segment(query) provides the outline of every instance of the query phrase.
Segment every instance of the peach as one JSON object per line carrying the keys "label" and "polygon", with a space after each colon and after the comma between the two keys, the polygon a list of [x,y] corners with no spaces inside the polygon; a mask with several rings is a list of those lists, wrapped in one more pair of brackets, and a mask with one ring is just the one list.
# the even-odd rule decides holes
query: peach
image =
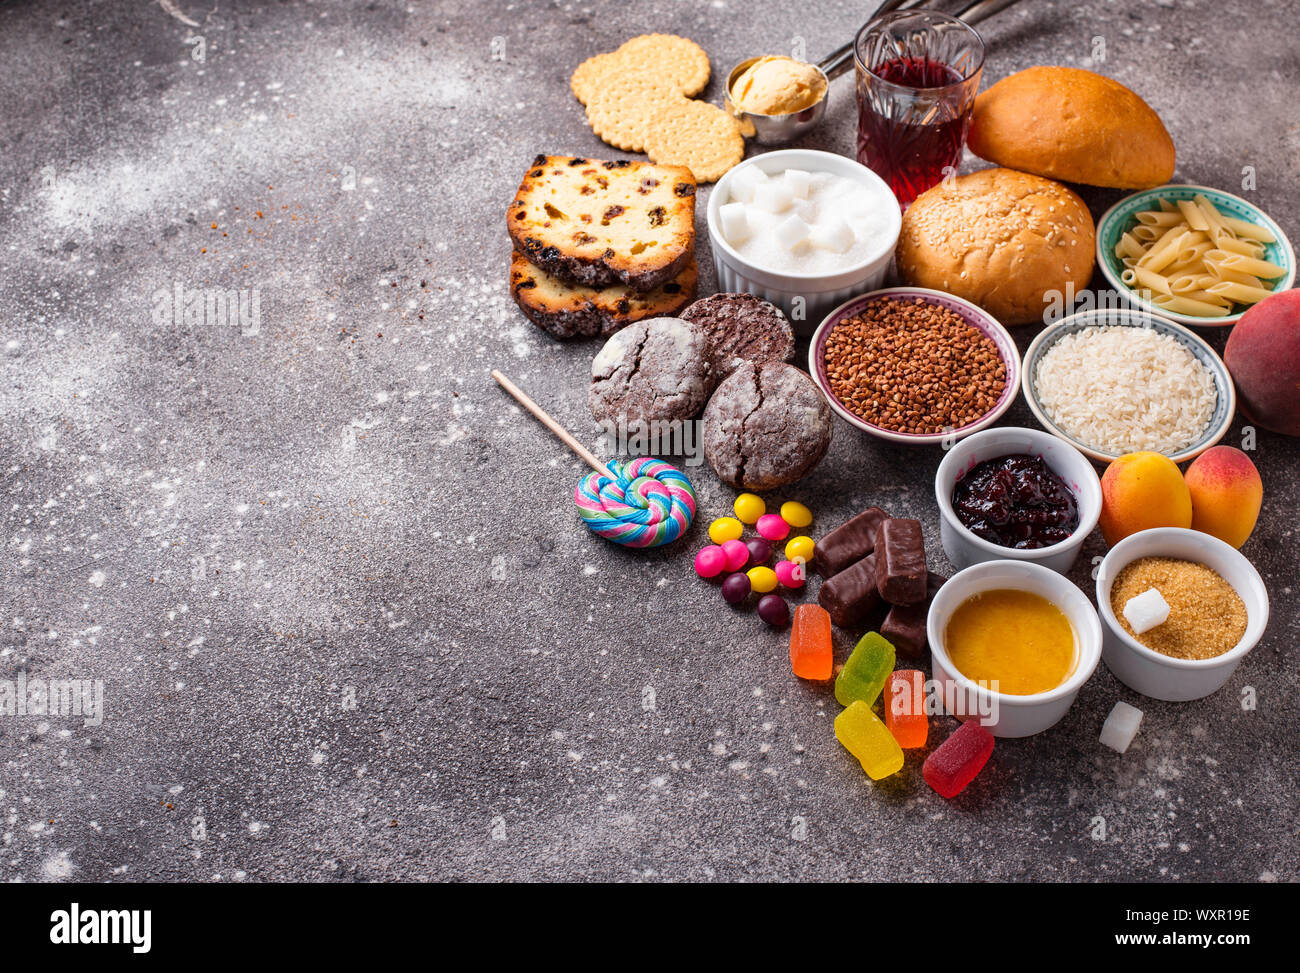
{"label": "peach", "polygon": [[1232,446],[1215,446],[1201,454],[1187,469],[1185,476],[1192,503],[1192,528],[1212,535],[1237,548],[1243,545],[1254,529],[1262,503],[1262,482],[1256,466],[1244,452]]}
{"label": "peach", "polygon": [[1232,330],[1225,347],[1224,360],[1235,382],[1241,411],[1254,423],[1266,429],[1292,436],[1300,436],[1300,290],[1292,289],[1276,293],[1250,308]]}
{"label": "peach", "polygon": [[1165,526],[1188,528],[1192,523],[1192,503],[1187,483],[1176,464],[1162,454],[1145,451],[1122,455],[1110,463],[1101,480],[1103,502],[1099,525],[1105,540],[1112,546],[1125,537],[1142,530]]}

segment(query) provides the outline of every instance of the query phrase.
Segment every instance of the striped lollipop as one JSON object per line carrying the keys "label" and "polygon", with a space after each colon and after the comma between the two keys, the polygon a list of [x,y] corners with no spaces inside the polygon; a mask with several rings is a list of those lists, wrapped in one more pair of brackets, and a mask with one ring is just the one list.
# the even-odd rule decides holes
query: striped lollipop
{"label": "striped lollipop", "polygon": [[653,547],[669,543],[683,535],[691,525],[696,509],[695,492],[686,475],[670,464],[649,456],[622,463],[615,461],[603,464],[527,395],[498,370],[493,370],[492,377],[524,407],[593,468],[595,472],[587,474],[575,489],[574,498],[584,523],[599,536],[619,544],[636,548]]}
{"label": "striped lollipop", "polygon": [[582,519],[591,530],[603,538],[631,547],[653,547],[671,542],[684,534],[692,522],[696,508],[694,491],[688,478],[673,465],[647,456],[622,463],[611,461],[607,464],[608,474],[588,473],[575,489],[575,501]]}

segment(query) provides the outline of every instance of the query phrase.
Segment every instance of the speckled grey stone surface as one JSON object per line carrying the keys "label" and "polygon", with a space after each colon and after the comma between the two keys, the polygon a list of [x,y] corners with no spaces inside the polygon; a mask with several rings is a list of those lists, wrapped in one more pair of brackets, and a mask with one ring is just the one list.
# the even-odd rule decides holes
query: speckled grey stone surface
{"label": "speckled grey stone surface", "polygon": [[[802,48],[813,59],[852,35],[869,4],[752,2],[584,4],[176,3],[193,28],[151,3],[8,4],[0,13],[0,279],[3,533],[0,677],[104,679],[106,719],[0,717],[0,879],[648,879],[1299,879],[1297,794],[1296,441],[1261,433],[1254,456],[1266,484],[1263,521],[1245,548],[1270,586],[1274,615],[1266,637],[1219,694],[1187,705],[1142,700],[1100,668],[1061,725],[1033,739],[1001,742],[987,770],[962,798],[946,804],[923,784],[916,755],[898,777],[874,786],[832,736],[833,696],[790,676],[785,636],[730,608],[689,567],[704,528],[672,549],[634,553],[600,542],[577,521],[570,495],[583,467],[493,385],[488,370],[500,366],[589,442],[596,442],[585,400],[593,343],[561,346],[537,330],[509,302],[503,206],[537,152],[615,156],[588,131],[566,80],[578,61],[643,31],[674,30],[702,41],[713,60],[712,101],[729,66],[749,54]],[[1234,190],[1255,166],[1255,201],[1300,234],[1300,140],[1293,7],[1280,1],[1029,3],[986,24],[988,82],[1034,62],[1092,65],[1143,93],[1168,122],[1179,150],[1178,178]],[[931,478],[941,453],[899,451],[865,439],[838,420],[830,455],[795,491],[826,530],[872,502],[925,522],[933,569],[949,570],[939,547]],[[245,290],[249,324],[162,323],[177,288]],[[1146,711],[1140,736],[1124,757],[1099,746],[1100,723],[1118,698]],[[850,80],[837,80],[817,147],[851,152],[854,121]],[[695,467],[703,523],[728,509],[733,493]],[[1072,577],[1086,587],[1096,536]],[[703,235],[701,293],[714,282]],[[1096,215],[1119,194],[1092,192]],[[1020,403],[1006,420],[1032,424]]]}

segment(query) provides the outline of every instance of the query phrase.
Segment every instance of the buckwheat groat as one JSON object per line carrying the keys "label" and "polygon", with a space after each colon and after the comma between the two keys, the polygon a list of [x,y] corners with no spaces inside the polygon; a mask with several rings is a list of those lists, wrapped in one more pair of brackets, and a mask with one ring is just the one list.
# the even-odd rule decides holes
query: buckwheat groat
{"label": "buckwheat groat", "polygon": [[744,361],[715,391],[704,413],[702,434],[705,456],[721,480],[736,489],[768,490],[797,480],[809,473],[825,455],[832,437],[831,412],[825,398],[809,376],[791,365],[775,361],[761,365]]}
{"label": "buckwheat groat", "polygon": [[789,362],[794,358],[795,344],[792,328],[778,307],[756,296],[745,293],[718,293],[694,302],[681,313],[681,317],[703,328],[709,336],[710,355],[716,381],[722,381],[746,360],[760,365],[767,362]]}
{"label": "buckwheat groat", "polygon": [[623,426],[631,433],[647,429],[646,423],[655,420],[685,420],[697,415],[706,402],[712,384],[706,333],[694,325],[678,318],[660,317],[636,322],[613,335],[593,360],[589,404],[593,415],[599,422],[613,422]]}

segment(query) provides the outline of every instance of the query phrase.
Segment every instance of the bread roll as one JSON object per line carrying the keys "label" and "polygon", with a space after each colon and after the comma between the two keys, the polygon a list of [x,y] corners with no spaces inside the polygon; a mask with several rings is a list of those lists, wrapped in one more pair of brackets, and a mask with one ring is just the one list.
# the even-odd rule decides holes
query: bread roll
{"label": "bread roll", "polygon": [[1076,292],[1089,285],[1094,263],[1095,228],[1089,211],[1078,196],[1060,183],[1008,169],[998,168],[979,171],[936,186],[922,194],[904,214],[896,257],[900,276],[906,284],[945,291],[975,303],[1008,326],[1043,320],[1047,306],[1046,295],[1053,290],[1063,294],[1071,283]]}
{"label": "bread roll", "polygon": [[1170,181],[1175,167],[1175,147],[1159,116],[1139,96],[1116,81],[1083,69],[1039,66],[1026,69],[999,81],[975,99],[968,141],[973,153],[995,164],[1075,183],[1114,188],[1150,188]]}

